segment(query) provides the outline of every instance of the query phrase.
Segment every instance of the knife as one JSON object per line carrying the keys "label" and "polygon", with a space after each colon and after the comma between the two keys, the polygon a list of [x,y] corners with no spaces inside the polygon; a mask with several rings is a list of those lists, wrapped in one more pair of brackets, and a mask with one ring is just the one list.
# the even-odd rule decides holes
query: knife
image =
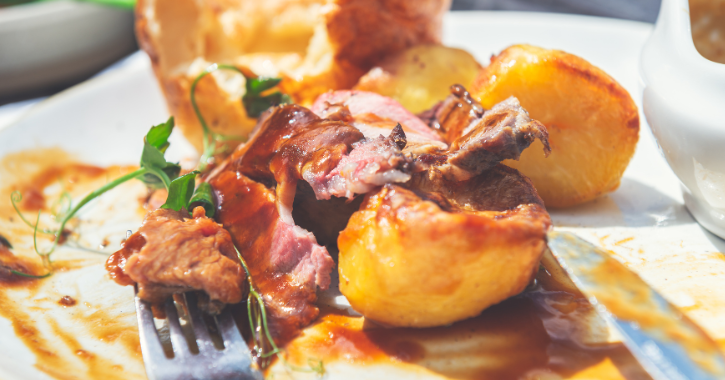
{"label": "knife", "polygon": [[707,335],[702,329],[647,284],[637,275],[604,251],[570,233],[553,231],[548,234],[548,245],[553,255],[572,281],[588,299],[602,317],[612,323],[623,335],[625,344],[647,372],[656,380],[676,380],[725,379],[725,359],[714,340]]}

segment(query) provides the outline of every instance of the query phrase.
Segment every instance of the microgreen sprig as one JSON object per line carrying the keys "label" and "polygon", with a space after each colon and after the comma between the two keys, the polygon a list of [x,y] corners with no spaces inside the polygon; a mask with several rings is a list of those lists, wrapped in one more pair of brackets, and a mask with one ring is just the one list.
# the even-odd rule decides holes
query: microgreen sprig
{"label": "microgreen sprig", "polygon": [[[263,368],[269,365],[269,358],[276,355],[285,365],[295,371],[304,372],[314,372],[321,376],[326,372],[322,360],[310,358],[308,361],[309,368],[299,367],[288,362],[283,355],[284,351],[277,346],[272,337],[268,324],[266,308],[262,297],[255,287],[248,265],[237,248],[235,248],[238,258],[246,273],[249,289],[247,300],[247,309],[250,328],[252,332],[254,341],[254,350],[258,358],[262,361],[260,364]],[[265,351],[265,347],[269,347],[269,351]]]}
{"label": "microgreen sprig", "polygon": [[[11,194],[11,201],[16,211],[23,222],[33,229],[33,239],[35,252],[41,256],[44,265],[50,270],[50,256],[59,244],[67,223],[88,203],[121,184],[133,179],[139,179],[152,189],[166,188],[169,193],[166,203],[162,207],[179,211],[183,208],[188,208],[190,199],[194,193],[194,180],[198,170],[179,177],[181,167],[176,163],[168,162],[164,155],[169,145],[168,139],[174,127],[174,120],[172,116],[164,123],[151,127],[144,139],[144,145],[140,161],[140,168],[113,180],[88,194],[74,207],[70,209],[70,199],[68,205],[69,211],[56,213],[61,218],[58,229],[54,230],[49,229],[39,230],[40,211],[34,224],[27,220],[17,205],[22,199],[20,192],[16,191]],[[38,250],[37,237],[38,232],[55,235],[52,246],[46,251]],[[206,213],[213,215],[214,211],[214,205],[211,191],[206,190],[200,196],[205,202],[201,204],[205,209]],[[43,276],[36,276],[14,271],[13,273],[23,276],[36,278],[47,277],[51,272]]]}
{"label": "microgreen sprig", "polygon": [[190,101],[203,131],[203,152],[200,158],[199,169],[204,172],[212,157],[222,152],[217,147],[219,142],[236,141],[243,142],[247,139],[243,137],[222,135],[211,130],[203,117],[196,101],[195,92],[199,81],[206,76],[217,70],[230,70],[245,76],[245,93],[242,97],[242,103],[249,117],[256,118],[269,107],[281,104],[291,103],[290,97],[278,91],[270,91],[280,83],[281,78],[252,77],[247,75],[240,69],[232,65],[214,63],[199,74],[192,83],[190,90]]}

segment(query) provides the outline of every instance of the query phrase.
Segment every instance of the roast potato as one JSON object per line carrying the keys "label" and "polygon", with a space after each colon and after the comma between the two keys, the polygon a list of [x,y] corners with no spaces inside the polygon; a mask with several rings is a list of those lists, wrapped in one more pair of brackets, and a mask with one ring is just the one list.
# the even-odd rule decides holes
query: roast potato
{"label": "roast potato", "polygon": [[402,104],[405,108],[414,113],[419,113],[430,108],[435,104],[445,98],[450,92],[450,86],[460,84],[467,88],[473,83],[481,67],[472,55],[465,50],[438,45],[427,44],[415,46],[393,55],[387,57],[362,77],[355,88],[360,90],[369,91],[393,98]]}
{"label": "roast potato", "polygon": [[[428,0],[412,2],[401,0],[139,0],[136,9],[138,39],[142,48],[148,53],[170,109],[182,131],[197,149],[201,149],[201,128],[190,104],[189,89],[194,78],[211,63],[231,64],[260,76],[283,77],[280,88],[300,104],[310,104],[317,95],[329,90],[351,88],[365,72],[387,55],[417,44],[439,42],[442,17],[451,0]],[[245,81],[241,75],[220,72],[201,81],[197,91],[201,111],[212,130],[229,135],[246,136],[256,123],[248,117],[240,103]]]}
{"label": "roast potato", "polygon": [[633,155],[638,138],[639,120],[637,107],[627,91],[606,73],[579,57],[557,50],[549,50],[527,45],[517,45],[508,48],[491,59],[490,65],[482,70],[470,92],[486,109],[511,96],[515,96],[533,119],[539,120],[547,127],[552,151],[547,159],[543,156],[541,143],[537,141],[522,154],[519,161],[506,160],[505,164],[518,169],[532,180],[547,207],[566,207],[585,202],[617,188],[623,173]]}
{"label": "roast potato", "polygon": [[524,290],[535,274],[545,246],[545,233],[549,225],[549,216],[539,204],[523,204],[513,209],[502,211],[444,210],[437,203],[422,199],[413,191],[394,185],[387,185],[379,191],[366,195],[360,210],[355,212],[338,238],[340,289],[355,310],[372,320],[393,326],[418,327],[440,326],[477,315],[484,309]]}

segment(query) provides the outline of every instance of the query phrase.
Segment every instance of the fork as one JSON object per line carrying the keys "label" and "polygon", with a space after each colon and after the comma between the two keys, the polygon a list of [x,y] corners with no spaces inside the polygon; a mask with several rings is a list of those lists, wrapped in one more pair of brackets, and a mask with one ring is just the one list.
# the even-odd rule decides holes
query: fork
{"label": "fork", "polygon": [[207,325],[197,304],[195,295],[187,292],[184,297],[193,332],[198,348],[198,355],[192,352],[180,323],[178,313],[173,299],[167,300],[164,305],[174,357],[168,358],[161,343],[152,312],[150,303],[142,300],[136,295],[135,300],[139,330],[140,344],[147,375],[150,380],[233,379],[250,380],[263,380],[261,373],[251,367],[252,361],[251,353],[232,317],[228,307],[214,318],[223,341],[224,349],[217,349],[212,341]]}

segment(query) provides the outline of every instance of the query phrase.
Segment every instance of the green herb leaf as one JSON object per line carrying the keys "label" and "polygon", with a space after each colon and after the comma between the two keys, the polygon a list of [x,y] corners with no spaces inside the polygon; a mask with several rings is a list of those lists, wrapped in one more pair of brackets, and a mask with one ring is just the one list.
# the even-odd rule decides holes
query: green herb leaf
{"label": "green herb leaf", "polygon": [[259,77],[257,78],[247,78],[245,88],[246,86],[246,93],[253,95],[259,95],[263,92],[272,88],[279,84],[281,82],[281,78],[269,78]]}
{"label": "green herb leaf", "polygon": [[163,153],[157,148],[147,142],[144,142],[144,147],[142,153],[141,159],[140,166],[144,167],[148,169],[153,168],[163,169],[166,165],[167,162],[165,158]]}
{"label": "green herb leaf", "polygon": [[11,244],[4,236],[0,235],[0,246],[3,246],[9,248],[13,248],[13,246]]}
{"label": "green herb leaf", "polygon": [[156,126],[152,127],[144,139],[144,146],[140,162],[140,166],[148,172],[140,178],[146,185],[152,188],[169,188],[171,181],[177,178],[181,169],[179,165],[167,162],[164,156],[164,152],[169,145],[168,140],[174,125],[174,121],[171,117],[167,122]]}
{"label": "green herb leaf", "polygon": [[213,189],[210,184],[206,182],[202,182],[197,188],[194,193],[189,203],[189,211],[192,211],[194,207],[199,206],[204,207],[206,216],[210,218],[214,216],[216,207],[214,198]]}
{"label": "green herb leaf", "polygon": [[179,212],[182,208],[187,208],[190,200],[194,192],[194,182],[196,175],[200,173],[199,171],[193,171],[171,181],[168,196],[165,204],[160,208],[171,209]]}
{"label": "green herb leaf", "polygon": [[275,105],[290,103],[290,96],[277,91],[262,97],[262,93],[273,88],[280,83],[281,78],[246,78],[246,92],[242,98],[242,102],[248,115],[255,118],[260,116],[262,112]]}
{"label": "green herb leaf", "polygon": [[248,96],[246,93],[243,97],[243,104],[249,116],[254,117],[258,117],[266,110],[273,106],[281,104],[289,103],[289,97],[281,92],[276,92],[266,96],[256,96],[258,95]]}
{"label": "green herb leaf", "polygon": [[[138,178],[143,182],[149,187],[153,189],[161,189],[166,188],[163,179],[156,174],[151,173],[147,173],[142,176]],[[181,168],[178,164],[171,163],[167,163],[166,167],[160,170],[169,178],[170,182],[171,181],[179,176]]]}
{"label": "green herb leaf", "polygon": [[144,140],[164,154],[169,145],[168,139],[174,127],[174,118],[170,117],[167,122],[151,127]]}

